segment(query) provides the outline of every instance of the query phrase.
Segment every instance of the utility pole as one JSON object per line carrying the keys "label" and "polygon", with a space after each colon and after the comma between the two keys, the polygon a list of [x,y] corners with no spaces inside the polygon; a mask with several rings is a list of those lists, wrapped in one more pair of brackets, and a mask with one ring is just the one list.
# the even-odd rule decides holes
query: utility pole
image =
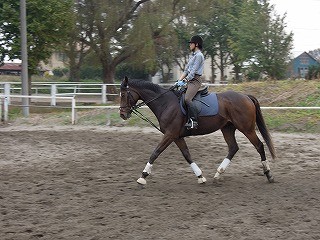
{"label": "utility pole", "polygon": [[[21,50],[22,70],[21,76],[22,86],[22,95],[29,95],[28,80],[28,61],[27,40],[27,31],[26,10],[26,0],[20,0],[20,23],[21,43]],[[29,114],[29,99],[27,98],[22,98],[23,112],[23,116],[28,118]]]}

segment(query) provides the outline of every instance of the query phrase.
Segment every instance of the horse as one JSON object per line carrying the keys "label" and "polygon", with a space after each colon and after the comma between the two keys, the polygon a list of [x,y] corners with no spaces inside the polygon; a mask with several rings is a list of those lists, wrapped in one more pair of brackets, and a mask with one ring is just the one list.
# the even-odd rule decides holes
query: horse
{"label": "horse", "polygon": [[[269,162],[266,158],[264,145],[256,134],[255,127],[257,126],[270,152],[272,159],[276,157],[274,146],[270,135],[265,123],[258,100],[253,96],[231,91],[222,92],[216,94],[218,102],[218,111],[216,115],[210,116],[198,117],[198,129],[188,129],[184,126],[187,120],[180,107],[179,97],[173,87],[166,89],[156,84],[147,81],[130,79],[126,77],[121,81],[120,92],[120,107],[119,109],[120,117],[125,120],[129,119],[134,111],[143,104],[147,105],[156,117],[160,127],[158,128],[164,135],[152,153],[143,171],[141,177],[136,181],[143,186],[147,183],[146,179],[151,173],[152,168],[155,161],[162,152],[173,142],[177,145],[186,161],[190,166],[197,178],[199,184],[204,184],[206,180],[197,164],[192,159],[188,147],[184,138],[188,136],[203,135],[212,133],[220,129],[228,146],[228,153],[217,169],[214,179],[219,179],[222,173],[224,173],[236,153],[239,149],[235,136],[235,131],[238,130],[246,136],[256,149],[260,156],[264,174],[270,183],[274,182],[274,178],[271,172]],[[142,103],[136,104],[140,99]]]}

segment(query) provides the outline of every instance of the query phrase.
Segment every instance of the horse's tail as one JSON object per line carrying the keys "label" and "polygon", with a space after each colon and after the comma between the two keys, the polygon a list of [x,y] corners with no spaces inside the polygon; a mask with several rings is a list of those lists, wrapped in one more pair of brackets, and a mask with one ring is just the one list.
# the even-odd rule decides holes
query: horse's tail
{"label": "horse's tail", "polygon": [[276,157],[275,151],[271,136],[270,135],[265,123],[261,110],[260,105],[258,101],[254,96],[250,95],[247,96],[251,99],[255,106],[256,110],[256,123],[259,130],[263,138],[267,145],[273,159]]}

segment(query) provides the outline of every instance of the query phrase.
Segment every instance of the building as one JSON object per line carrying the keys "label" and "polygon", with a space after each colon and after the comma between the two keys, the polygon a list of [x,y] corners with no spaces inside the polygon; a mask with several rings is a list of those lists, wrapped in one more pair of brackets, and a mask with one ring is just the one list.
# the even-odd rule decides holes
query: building
{"label": "building", "polygon": [[61,52],[54,52],[51,56],[47,61],[45,64],[42,60],[40,63],[39,70],[42,74],[48,73],[46,74],[52,75],[53,73],[51,72],[55,69],[60,68],[64,68],[68,65],[66,64],[68,61],[66,56],[67,55]]}
{"label": "building", "polygon": [[320,65],[320,63],[313,57],[308,53],[306,52],[304,52],[298,56],[291,61],[289,65],[287,76],[290,78],[305,78],[308,72],[309,66],[314,65]]}
{"label": "building", "polygon": [[[38,70],[39,70],[41,74],[48,73],[50,74],[48,75],[52,75],[52,70],[58,68],[65,68],[67,60],[66,61],[66,56],[64,53],[58,52],[54,52],[48,60],[47,63],[41,62],[40,62]],[[17,76],[21,75],[22,68],[21,63],[15,63],[7,62],[2,65],[0,65],[0,75],[17,75]]]}
{"label": "building", "polygon": [[[205,59],[204,66],[204,72],[202,78],[204,82],[212,82],[213,74],[215,79],[215,83],[219,84],[220,83],[226,83],[234,78],[233,67],[234,66],[228,65],[226,66],[224,70],[224,75],[222,79],[221,74],[221,73],[219,69],[215,69],[215,73],[212,73],[212,68],[211,66],[212,62],[210,57],[209,57]],[[173,64],[173,66],[171,70],[172,81],[174,81],[178,79],[181,75],[183,73],[180,68],[177,64]],[[152,78],[152,82],[157,83],[162,83],[162,78],[161,73],[159,70]],[[166,68],[165,71],[169,71]],[[220,80],[223,79],[223,81]]]}
{"label": "building", "polygon": [[2,65],[0,65],[0,75],[19,75],[17,76],[21,75],[22,67],[21,68],[21,63],[5,63]]}

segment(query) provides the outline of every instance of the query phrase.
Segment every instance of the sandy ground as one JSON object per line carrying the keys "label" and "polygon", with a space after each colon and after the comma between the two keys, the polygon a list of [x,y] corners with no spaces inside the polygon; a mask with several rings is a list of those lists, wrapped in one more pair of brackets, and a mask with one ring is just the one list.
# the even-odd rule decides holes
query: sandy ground
{"label": "sandy ground", "polygon": [[220,132],[205,136],[188,138],[187,141],[193,157],[202,170],[208,181],[205,185],[198,185],[196,178],[175,145],[170,146],[155,163],[152,173],[145,188],[139,188],[136,182],[161,134],[149,129],[139,129],[96,127],[31,127],[0,127],[0,240],[51,239],[82,239],[86,240],[109,239],[197,239],[235,240],[244,239],[260,240],[269,239],[320,240],[320,140],[318,135],[306,134],[288,134],[272,133],[278,158],[270,163],[276,182],[271,185],[263,175],[258,153],[242,134],[237,134],[240,149],[227,171],[217,183],[212,180],[216,169],[225,156],[227,148]]}

